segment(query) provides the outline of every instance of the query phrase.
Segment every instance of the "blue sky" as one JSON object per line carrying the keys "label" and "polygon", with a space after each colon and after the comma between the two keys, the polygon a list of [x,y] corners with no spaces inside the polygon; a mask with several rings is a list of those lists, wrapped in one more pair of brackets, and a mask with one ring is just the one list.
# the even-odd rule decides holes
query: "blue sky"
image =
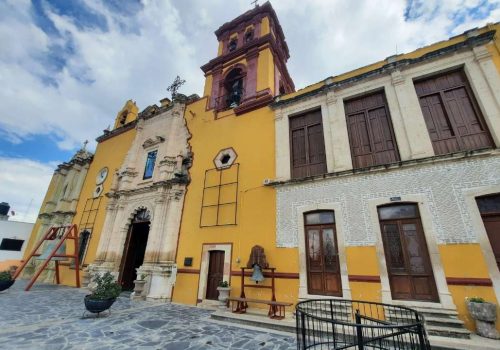
{"label": "blue sky", "polygon": [[[70,158],[86,139],[90,141],[89,148],[95,149],[95,139],[114,119],[126,100],[133,99],[141,110],[167,96],[166,88],[178,74],[188,81],[180,92],[201,94],[203,87],[203,75],[199,67],[215,56],[217,45],[213,32],[218,26],[251,8],[250,0],[185,0],[181,1],[165,0],[0,0],[0,102],[3,107],[0,113],[0,175],[0,201],[9,201],[19,214],[15,220],[34,220],[55,165]],[[500,0],[408,0],[343,0],[310,0],[298,3],[290,0],[272,0],[284,30],[291,55],[288,65],[290,73],[298,88],[384,58],[396,53],[406,52],[463,32],[468,29],[500,20]],[[28,210],[28,204],[33,199],[33,207]]]}

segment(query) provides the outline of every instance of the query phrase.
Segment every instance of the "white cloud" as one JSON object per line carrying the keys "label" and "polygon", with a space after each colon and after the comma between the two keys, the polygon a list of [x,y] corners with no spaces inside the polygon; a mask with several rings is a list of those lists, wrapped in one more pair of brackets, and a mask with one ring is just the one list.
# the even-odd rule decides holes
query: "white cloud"
{"label": "white cloud", "polygon": [[35,222],[39,210],[43,201],[46,189],[47,189],[55,167],[55,163],[45,164],[27,159],[6,158],[0,157],[0,189],[0,201],[8,202],[15,213],[9,220],[18,221]]}

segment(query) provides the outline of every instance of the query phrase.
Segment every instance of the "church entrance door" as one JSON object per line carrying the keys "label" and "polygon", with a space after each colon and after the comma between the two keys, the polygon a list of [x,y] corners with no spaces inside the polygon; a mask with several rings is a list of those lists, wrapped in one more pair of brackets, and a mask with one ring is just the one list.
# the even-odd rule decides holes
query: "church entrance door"
{"label": "church entrance door", "polygon": [[149,216],[145,210],[144,210],[137,213],[130,226],[124,248],[124,251],[121,264],[119,281],[121,284],[123,290],[129,291],[134,289],[134,281],[137,277],[136,269],[140,267],[143,263],[147,244],[150,225]]}

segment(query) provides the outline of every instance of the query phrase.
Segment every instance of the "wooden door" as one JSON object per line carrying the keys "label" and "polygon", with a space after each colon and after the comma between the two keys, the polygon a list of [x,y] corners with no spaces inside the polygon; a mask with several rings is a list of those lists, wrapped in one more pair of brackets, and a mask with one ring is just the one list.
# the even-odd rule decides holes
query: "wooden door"
{"label": "wooden door", "polygon": [[463,72],[455,71],[415,82],[415,87],[430,137],[436,154],[445,154],[459,151],[493,147],[492,141],[479,109]]}
{"label": "wooden door", "polygon": [[[404,218],[404,214],[402,218],[390,220],[381,220],[381,227],[384,249],[390,284],[393,299],[406,300],[414,300],[435,302],[439,301],[431,263],[425,238],[419,217],[411,218]],[[414,212],[417,212],[415,205]]]}
{"label": "wooden door", "polygon": [[373,94],[352,100],[346,101],[345,108],[349,135],[349,139],[354,168],[368,167],[375,165],[392,163],[400,160],[385,97],[384,91]]}
{"label": "wooden door", "polygon": [[493,195],[477,198],[477,202],[488,237],[496,260],[497,266],[500,270],[500,194]]}
{"label": "wooden door", "polygon": [[223,280],[224,257],[225,255],[224,251],[209,251],[209,266],[208,271],[207,282],[206,299],[217,300],[218,296],[217,288]]}
{"label": "wooden door", "polygon": [[309,294],[313,294],[337,296],[342,296],[342,289],[340,273],[340,268],[335,227],[333,224],[327,224],[325,225],[306,225],[305,229],[306,235],[306,248],[308,287]]}

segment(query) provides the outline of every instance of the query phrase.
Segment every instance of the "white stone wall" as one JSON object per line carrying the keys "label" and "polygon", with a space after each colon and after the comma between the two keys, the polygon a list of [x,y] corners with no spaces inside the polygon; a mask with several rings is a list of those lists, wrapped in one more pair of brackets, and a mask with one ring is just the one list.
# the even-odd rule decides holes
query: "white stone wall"
{"label": "white stone wall", "polygon": [[342,215],[344,225],[343,229],[346,246],[376,245],[376,232],[373,225],[368,201],[375,199],[385,200],[390,203],[390,198],[412,195],[417,195],[425,198],[423,205],[427,207],[431,214],[431,224],[438,244],[453,243],[478,243],[478,236],[465,198],[472,188],[484,194],[484,188],[494,188],[500,184],[500,152],[495,151],[486,156],[480,156],[408,166],[400,168],[305,182],[301,184],[290,184],[277,187],[277,218],[276,243],[278,247],[298,247],[299,212],[297,208],[314,204],[339,203],[341,210],[335,212],[336,216]]}

